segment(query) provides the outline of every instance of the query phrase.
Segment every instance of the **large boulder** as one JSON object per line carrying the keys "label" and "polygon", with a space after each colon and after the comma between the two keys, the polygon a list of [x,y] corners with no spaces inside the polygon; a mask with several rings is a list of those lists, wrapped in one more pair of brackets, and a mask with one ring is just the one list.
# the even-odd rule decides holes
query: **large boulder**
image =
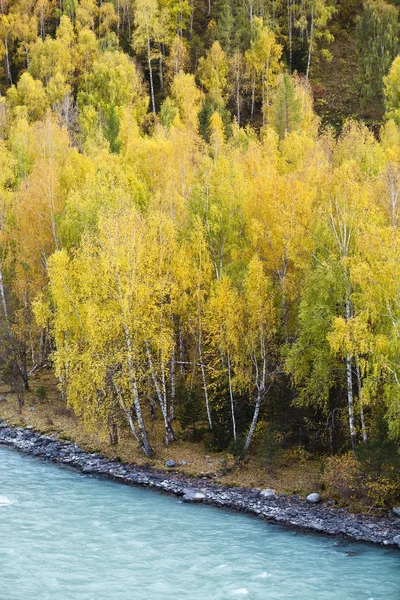
{"label": "large boulder", "polygon": [[393,538],[393,543],[397,545],[400,549],[400,535],[398,535]]}
{"label": "large boulder", "polygon": [[312,504],[317,504],[321,502],[322,500],[321,496],[317,493],[312,493],[308,495],[306,499],[307,503]]}
{"label": "large boulder", "polygon": [[400,506],[397,506],[392,508],[392,512],[393,516],[398,517],[396,518],[400,518]]}
{"label": "large boulder", "polygon": [[165,462],[165,466],[169,468],[174,468],[176,465],[175,461],[171,459]]}
{"label": "large boulder", "polygon": [[274,490],[270,488],[265,488],[267,489],[263,489],[260,493],[260,496],[266,499],[275,499],[276,497],[275,491]]}
{"label": "large boulder", "polygon": [[205,495],[204,493],[197,490],[185,490],[185,492],[182,498],[183,502],[201,502],[205,499]]}

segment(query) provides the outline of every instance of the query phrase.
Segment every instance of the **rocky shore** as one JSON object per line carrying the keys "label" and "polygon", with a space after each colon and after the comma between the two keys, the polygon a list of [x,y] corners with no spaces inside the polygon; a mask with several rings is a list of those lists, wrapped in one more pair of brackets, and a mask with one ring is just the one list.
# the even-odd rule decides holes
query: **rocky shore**
{"label": "rocky shore", "polygon": [[196,479],[187,477],[173,471],[163,472],[128,464],[122,464],[115,459],[110,460],[98,454],[89,454],[73,443],[59,440],[55,436],[42,435],[30,428],[13,428],[0,419],[0,443],[37,457],[71,467],[85,474],[113,479],[126,484],[151,487],[160,491],[178,496],[188,502],[201,502],[218,507],[236,510],[296,529],[347,538],[354,541],[362,541],[400,549],[400,518],[385,516],[378,517],[356,514],[321,503],[308,502],[295,496],[285,496],[276,494],[271,490],[264,490],[219,486],[205,479]]}

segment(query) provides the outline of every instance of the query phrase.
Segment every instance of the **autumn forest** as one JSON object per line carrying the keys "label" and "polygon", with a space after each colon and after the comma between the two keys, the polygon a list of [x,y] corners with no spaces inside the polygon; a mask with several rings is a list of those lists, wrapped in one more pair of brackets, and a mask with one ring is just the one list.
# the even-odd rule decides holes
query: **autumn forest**
{"label": "autumn forest", "polygon": [[[399,498],[400,380],[400,75],[398,7],[383,1],[286,0],[0,0],[0,348],[1,378],[16,393],[21,411],[33,376],[52,369],[62,399],[88,431],[102,431],[115,446],[122,431],[130,433],[145,456],[152,457],[158,444],[171,445],[184,438],[216,452],[228,452],[239,461],[254,454],[271,466],[282,448],[296,448],[308,455],[332,457],[330,468],[365,474],[380,506]],[[158,440],[149,435],[149,422],[159,422]],[[357,93],[357,111],[342,99]],[[334,76],[346,79],[332,90]],[[350,50],[343,60],[338,47]]]}

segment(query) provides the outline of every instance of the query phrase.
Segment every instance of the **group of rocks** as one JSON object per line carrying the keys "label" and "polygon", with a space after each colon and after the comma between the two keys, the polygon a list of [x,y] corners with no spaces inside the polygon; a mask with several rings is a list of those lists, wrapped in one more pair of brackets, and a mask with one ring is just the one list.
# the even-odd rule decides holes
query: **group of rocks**
{"label": "group of rocks", "polygon": [[278,495],[271,489],[264,490],[221,486],[204,479],[191,478],[171,470],[179,464],[170,462],[168,473],[130,464],[122,464],[116,459],[108,459],[96,453],[87,453],[74,443],[60,440],[54,435],[50,436],[42,435],[31,428],[13,428],[0,419],[0,443],[32,455],[76,469],[85,474],[113,479],[129,485],[148,486],[160,491],[178,496],[185,502],[202,502],[214,506],[227,508],[247,513],[275,523],[302,530],[349,538],[353,540],[369,542],[386,546],[400,548],[400,519],[394,510],[391,515],[377,517],[350,513],[346,510],[333,507],[323,503],[319,494],[312,493],[304,500],[297,496]]}

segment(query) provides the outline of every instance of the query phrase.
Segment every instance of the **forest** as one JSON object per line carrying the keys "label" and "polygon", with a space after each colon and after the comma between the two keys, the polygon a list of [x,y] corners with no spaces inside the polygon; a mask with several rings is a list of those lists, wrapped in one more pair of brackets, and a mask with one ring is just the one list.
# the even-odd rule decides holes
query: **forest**
{"label": "forest", "polygon": [[[400,429],[400,74],[398,6],[379,0],[345,0],[159,0],[0,0],[0,310],[0,378],[12,388],[22,409],[32,376],[52,368],[58,382],[58,394],[89,431],[103,431],[116,446],[122,430],[130,433],[145,456],[152,457],[156,446],[186,439],[244,460],[253,453],[269,464],[282,448],[297,448],[300,454],[326,457],[332,480],[339,471],[353,483],[361,473],[376,506],[399,499]],[[160,422],[158,440],[149,435],[149,422]]]}

